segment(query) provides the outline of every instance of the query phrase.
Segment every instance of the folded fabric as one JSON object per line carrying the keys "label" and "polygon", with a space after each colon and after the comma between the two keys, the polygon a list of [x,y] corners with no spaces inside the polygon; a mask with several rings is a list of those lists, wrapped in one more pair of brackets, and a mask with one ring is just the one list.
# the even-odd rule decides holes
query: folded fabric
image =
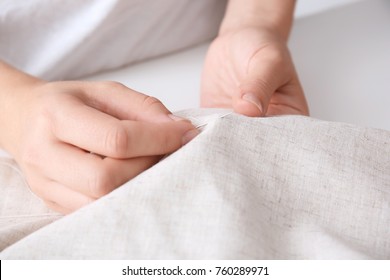
{"label": "folded fabric", "polygon": [[31,193],[27,185],[21,172],[14,161],[8,157],[4,156],[0,158],[0,251],[22,238],[57,219],[62,216],[47,208],[41,201],[40,199]]}
{"label": "folded fabric", "polygon": [[[201,134],[188,144],[113,192],[92,204],[37,230],[0,252],[0,259],[389,259],[390,253],[390,132],[341,123],[327,122],[301,116],[250,118],[234,114],[226,115],[226,111],[205,109],[180,112],[181,116],[191,117],[197,124],[207,122]],[[14,204],[23,209],[29,198]],[[12,203],[8,201],[2,208],[8,207]],[[39,220],[48,223],[47,218]],[[40,209],[39,213],[49,213]]]}

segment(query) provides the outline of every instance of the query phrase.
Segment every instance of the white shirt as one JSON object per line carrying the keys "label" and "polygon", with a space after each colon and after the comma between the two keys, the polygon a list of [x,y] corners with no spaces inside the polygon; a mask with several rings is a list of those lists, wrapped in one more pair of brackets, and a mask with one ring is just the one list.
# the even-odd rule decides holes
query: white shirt
{"label": "white shirt", "polygon": [[101,71],[120,67],[138,61],[182,49],[207,40],[215,36],[224,13],[225,0],[65,0],[1,0],[0,5],[0,59],[5,61],[18,68],[33,75],[50,80],[67,79],[73,79]]}

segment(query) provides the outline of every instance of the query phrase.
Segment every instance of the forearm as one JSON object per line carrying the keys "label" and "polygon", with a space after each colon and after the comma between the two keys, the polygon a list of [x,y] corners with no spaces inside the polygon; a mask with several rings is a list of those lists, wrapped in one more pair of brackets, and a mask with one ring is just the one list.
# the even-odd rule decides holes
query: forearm
{"label": "forearm", "polygon": [[295,0],[229,0],[229,1],[223,21],[220,28],[220,34],[222,34],[242,28],[250,27],[261,28],[267,28],[279,33],[286,41],[289,35],[292,23],[295,4]]}

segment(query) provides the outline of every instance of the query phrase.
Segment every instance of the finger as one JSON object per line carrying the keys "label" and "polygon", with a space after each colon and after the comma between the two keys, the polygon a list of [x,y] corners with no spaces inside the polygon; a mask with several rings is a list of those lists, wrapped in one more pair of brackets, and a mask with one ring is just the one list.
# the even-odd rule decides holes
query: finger
{"label": "finger", "polygon": [[158,99],[141,93],[131,89],[122,84],[115,82],[84,82],[84,94],[89,105],[97,109],[98,110],[122,120],[137,120],[153,122],[162,122],[173,121],[169,116],[171,113]]}
{"label": "finger", "polygon": [[66,215],[71,213],[73,212],[69,209],[67,209],[59,205],[54,202],[50,201],[44,201],[44,202],[48,207],[56,212]]}
{"label": "finger", "polygon": [[46,177],[40,177],[36,172],[33,176],[30,172],[28,179],[29,179],[29,186],[33,193],[38,196],[46,202],[51,202],[56,204],[57,206],[68,210],[67,212],[76,210],[88,204],[92,203],[95,199],[73,190],[61,184]]}
{"label": "finger", "polygon": [[85,195],[79,192],[73,190],[57,182],[46,179],[46,183],[43,183],[44,189],[40,194],[36,193],[45,200],[54,202],[58,205],[62,207],[71,211],[74,211],[83,207],[95,201],[96,199]]}
{"label": "finger", "polygon": [[194,127],[190,122],[184,121],[177,121],[161,123],[142,122],[138,121],[118,120],[111,116],[94,109],[81,103],[68,101],[73,104],[64,104],[65,109],[59,108],[55,114],[52,126],[55,136],[62,141],[92,152],[98,154],[110,157],[119,158],[125,158],[141,156],[160,155],[173,152],[189,141],[191,135],[193,136],[197,133]]}
{"label": "finger", "polygon": [[51,148],[52,152],[48,151],[47,155],[40,158],[42,172],[49,178],[73,190],[91,198],[100,198],[136,176],[159,161],[159,157],[142,157],[122,160],[114,159],[107,157],[103,159],[99,156],[88,153],[70,145],[63,143],[57,143]]}
{"label": "finger", "polygon": [[309,115],[309,111],[307,103],[304,95],[303,90],[298,80],[297,79],[275,92],[269,104],[266,116],[283,115],[293,115],[297,114],[302,115]]}
{"label": "finger", "polygon": [[266,114],[268,105],[271,98],[275,91],[285,83],[287,82],[284,66],[285,64],[278,53],[273,54],[271,53],[266,57],[258,55],[253,57],[248,67],[248,73],[241,83],[239,92],[233,97],[233,107],[236,112],[249,116],[263,116]]}

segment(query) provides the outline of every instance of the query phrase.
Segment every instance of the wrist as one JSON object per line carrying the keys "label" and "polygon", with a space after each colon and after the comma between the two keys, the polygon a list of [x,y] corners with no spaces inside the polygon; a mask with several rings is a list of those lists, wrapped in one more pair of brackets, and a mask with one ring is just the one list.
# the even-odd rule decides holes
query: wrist
{"label": "wrist", "polygon": [[33,77],[18,70],[0,61],[0,71],[2,74],[0,81],[0,147],[13,155],[14,155],[12,147],[19,138],[19,126],[22,116],[26,110],[27,99],[31,97],[34,87],[44,82],[37,78]]}
{"label": "wrist", "polygon": [[223,26],[221,25],[218,35],[218,36],[222,36],[226,34],[246,29],[251,29],[261,31],[267,31],[271,33],[272,33],[280,38],[285,42],[289,41],[288,40],[289,34],[289,29],[284,28],[280,26],[264,22],[254,23],[246,22],[248,23],[242,23],[234,25],[229,25]]}
{"label": "wrist", "polygon": [[287,42],[292,24],[295,4],[295,0],[275,0],[271,1],[265,0],[246,0],[245,3],[241,0],[230,0],[228,4],[224,18],[220,26],[219,35],[221,35],[243,29],[251,28],[254,29],[265,29],[273,32]]}

